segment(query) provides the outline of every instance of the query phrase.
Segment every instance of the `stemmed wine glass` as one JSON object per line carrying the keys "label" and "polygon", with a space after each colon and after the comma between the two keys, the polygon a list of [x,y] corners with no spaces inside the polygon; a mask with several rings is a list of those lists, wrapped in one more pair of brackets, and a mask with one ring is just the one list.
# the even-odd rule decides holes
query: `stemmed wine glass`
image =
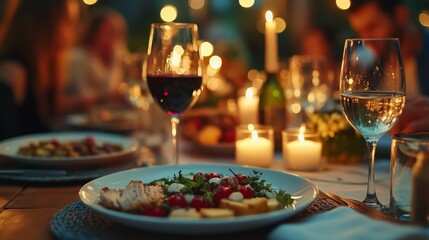
{"label": "stemmed wine glass", "polygon": [[[323,107],[329,98],[330,92],[330,83],[328,76],[328,70],[325,59],[317,56],[303,55],[294,55],[289,60],[289,73],[288,84],[289,88],[286,92],[288,97],[288,102],[292,111],[289,113],[298,116],[294,120],[299,122],[290,122],[289,125],[294,125],[299,126],[303,123],[308,122],[308,118]],[[297,105],[300,108],[296,108]]]}
{"label": "stemmed wine glass", "polygon": [[202,59],[199,53],[198,38],[198,29],[196,24],[184,23],[156,23],[151,25],[151,29],[148,48],[148,55],[143,74],[151,94],[157,104],[170,116],[172,128],[173,158],[177,164],[179,163],[178,152],[178,140],[177,136],[180,117],[183,112],[194,105],[202,91]]}
{"label": "stemmed wine glass", "polygon": [[379,139],[394,126],[403,109],[405,101],[405,78],[402,58],[400,48],[399,40],[395,38],[389,39],[346,39],[345,44],[341,68],[340,85],[341,103],[345,115],[350,124],[359,132],[363,135],[367,143],[369,152],[369,164],[367,194],[364,203],[377,209],[381,210],[385,207],[378,201],[376,194],[374,180],[374,166],[376,145]]}

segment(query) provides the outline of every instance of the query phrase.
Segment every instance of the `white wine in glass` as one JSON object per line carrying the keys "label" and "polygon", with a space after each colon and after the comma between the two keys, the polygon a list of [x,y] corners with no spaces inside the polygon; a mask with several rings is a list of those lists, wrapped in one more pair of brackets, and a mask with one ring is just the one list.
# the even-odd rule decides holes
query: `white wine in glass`
{"label": "white wine in glass", "polygon": [[345,44],[341,68],[340,85],[341,103],[345,115],[350,124],[359,132],[360,132],[367,142],[369,154],[369,164],[367,194],[363,202],[375,208],[380,210],[384,208],[377,198],[374,180],[374,167],[376,146],[379,139],[392,128],[401,114],[405,103],[405,77],[402,58],[398,39],[393,38],[391,39],[346,39]]}

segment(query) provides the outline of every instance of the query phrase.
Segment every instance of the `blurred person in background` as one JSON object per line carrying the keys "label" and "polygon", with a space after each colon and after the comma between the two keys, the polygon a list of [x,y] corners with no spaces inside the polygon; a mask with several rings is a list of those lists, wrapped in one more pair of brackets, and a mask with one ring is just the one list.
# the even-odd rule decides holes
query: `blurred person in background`
{"label": "blurred person in background", "polygon": [[64,101],[62,93],[64,83],[67,52],[73,45],[79,14],[79,3],[75,0],[47,0],[41,1],[21,0],[15,14],[11,14],[10,24],[1,42],[0,53],[0,140],[17,135],[49,131],[53,120],[61,111]]}
{"label": "blurred person in background", "polygon": [[407,97],[416,97],[420,95],[424,95],[429,96],[429,32],[422,28],[418,28],[411,23],[410,18],[410,10],[403,4],[401,0],[352,0],[348,15],[349,21],[352,28],[361,38],[399,38],[405,67],[405,72],[407,84]]}
{"label": "blurred person in background", "polygon": [[112,9],[106,8],[99,8],[92,12],[83,24],[79,44],[73,51],[69,66],[69,73],[65,90],[65,94],[70,101],[69,111],[74,112],[80,112],[85,111],[96,105],[105,104],[119,99],[119,84],[123,81],[124,75],[124,71],[123,58],[128,54],[125,41],[126,35],[126,23],[123,17],[119,13]]}
{"label": "blurred person in background", "polygon": [[405,68],[407,95],[406,104],[402,114],[397,122],[390,132],[392,134],[403,132],[429,131],[429,90],[429,33],[427,30],[413,26],[410,20],[410,13],[408,8],[399,0],[353,0],[351,5],[348,16],[351,26],[361,38],[387,38],[396,37],[400,39],[401,47]]}

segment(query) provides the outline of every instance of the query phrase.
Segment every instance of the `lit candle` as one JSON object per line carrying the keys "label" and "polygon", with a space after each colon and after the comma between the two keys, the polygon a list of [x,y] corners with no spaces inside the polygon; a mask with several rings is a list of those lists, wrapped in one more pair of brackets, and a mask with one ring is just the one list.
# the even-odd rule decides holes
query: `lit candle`
{"label": "lit candle", "polygon": [[[240,139],[236,141],[236,160],[238,164],[255,166],[262,167],[267,167],[270,165],[273,158],[274,147],[272,139],[270,139],[258,136],[258,132],[256,130],[252,129],[253,125],[249,124],[249,130],[251,134],[251,137]],[[270,131],[272,135],[272,130],[270,130]]]}
{"label": "lit candle", "polygon": [[255,89],[252,87],[246,89],[245,94],[244,96],[240,96],[238,99],[238,113],[239,119],[241,124],[254,124],[258,123],[258,110],[259,98],[255,93]]}
{"label": "lit candle", "polygon": [[266,20],[265,27],[265,70],[269,73],[273,73],[277,72],[279,68],[278,57],[278,47],[277,38],[276,27],[276,23],[273,19],[273,15],[271,11],[267,11],[265,15]]}
{"label": "lit candle", "polygon": [[298,140],[292,141],[291,142],[285,141],[283,143],[283,150],[287,164],[288,169],[293,170],[309,171],[320,170],[323,164],[322,159],[322,143],[305,139],[305,127],[301,127],[298,136]]}

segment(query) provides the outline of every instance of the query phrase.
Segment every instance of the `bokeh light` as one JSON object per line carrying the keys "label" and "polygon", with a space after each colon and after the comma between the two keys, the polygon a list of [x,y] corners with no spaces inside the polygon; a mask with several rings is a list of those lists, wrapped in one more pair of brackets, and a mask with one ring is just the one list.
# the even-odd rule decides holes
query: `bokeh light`
{"label": "bokeh light", "polygon": [[419,21],[422,26],[429,27],[429,12],[421,12],[419,15]]}
{"label": "bokeh light", "polygon": [[259,75],[259,71],[255,69],[252,69],[248,71],[247,76],[250,81],[252,81],[257,78],[258,78],[260,74]]}
{"label": "bokeh light", "polygon": [[336,0],[336,4],[338,8],[342,10],[346,10],[349,9],[349,8],[351,4],[350,0]]}
{"label": "bokeh light", "polygon": [[255,2],[255,0],[239,0],[239,3],[241,7],[245,8],[249,8],[253,6]]}
{"label": "bokeh light", "polygon": [[209,42],[205,41],[206,42],[201,43],[200,48],[201,54],[203,57],[207,57],[211,55],[212,55],[212,54],[214,50],[214,49],[213,45]]}
{"label": "bokeh light", "polygon": [[83,3],[87,5],[95,5],[93,4],[97,3],[97,0],[83,0]]}
{"label": "bokeh light", "polygon": [[283,32],[286,28],[286,24],[285,20],[279,17],[277,17],[273,20],[276,22],[276,32],[279,33]]}
{"label": "bokeh light", "polygon": [[219,69],[222,65],[222,60],[219,56],[215,55],[211,57],[209,61],[209,65],[214,69]]}
{"label": "bokeh light", "polygon": [[177,9],[172,5],[166,5],[161,9],[160,14],[160,16],[162,20],[166,22],[170,22],[174,21],[177,17],[178,13],[177,14]]}
{"label": "bokeh light", "polygon": [[294,114],[299,114],[297,113],[301,112],[302,107],[301,106],[299,103],[295,103],[291,104],[291,109]]}
{"label": "bokeh light", "polygon": [[188,3],[188,4],[191,8],[195,10],[199,10],[203,8],[205,4],[205,0],[189,0]]}

